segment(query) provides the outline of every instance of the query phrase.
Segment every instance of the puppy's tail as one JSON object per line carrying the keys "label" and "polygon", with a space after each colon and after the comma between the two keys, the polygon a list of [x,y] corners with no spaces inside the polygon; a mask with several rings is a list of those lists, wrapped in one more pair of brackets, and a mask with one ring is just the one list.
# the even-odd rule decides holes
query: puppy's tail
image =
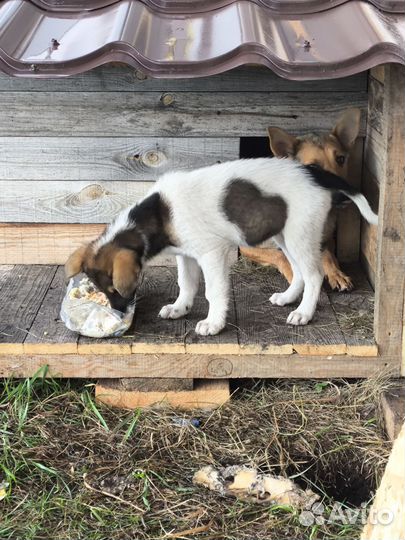
{"label": "puppy's tail", "polygon": [[361,214],[364,218],[367,221],[371,224],[376,225],[378,224],[378,216],[372,210],[367,200],[364,195],[351,188],[350,191],[344,190],[338,190],[354,202],[358,208]]}
{"label": "puppy's tail", "polygon": [[377,226],[378,220],[378,216],[372,210],[365,196],[356,189],[351,186],[342,178],[334,174],[317,167],[309,165],[304,167],[310,175],[312,180],[318,185],[333,192],[332,201],[333,205],[338,206],[349,199],[354,202],[363,217],[370,223]]}

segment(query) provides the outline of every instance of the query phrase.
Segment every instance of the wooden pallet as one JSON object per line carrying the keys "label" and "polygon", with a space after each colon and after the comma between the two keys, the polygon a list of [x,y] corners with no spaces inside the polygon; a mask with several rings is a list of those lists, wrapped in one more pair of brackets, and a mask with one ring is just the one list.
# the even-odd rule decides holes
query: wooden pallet
{"label": "wooden pallet", "polygon": [[59,317],[60,304],[65,290],[63,268],[49,265],[15,266],[0,266],[0,303],[3,312],[0,323],[0,376],[30,377],[42,366],[47,365],[49,375],[60,377],[111,378],[129,377],[211,379],[253,377],[366,377],[390,364],[390,359],[379,357],[372,335],[368,334],[361,336],[350,328],[350,317],[373,311],[373,291],[357,267],[346,268],[355,279],[356,290],[349,294],[323,292],[315,318],[307,327],[294,327],[284,324],[291,307],[272,306],[268,300],[270,293],[285,289],[285,282],[278,274],[259,269],[252,273],[241,269],[232,275],[232,292],[227,326],[219,336],[200,337],[194,331],[195,323],[206,315],[207,307],[202,283],[192,311],[187,318],[176,320],[162,320],[157,316],[161,306],[174,300],[177,293],[176,272],[174,268],[159,267],[149,268],[139,291],[133,328],[123,338],[95,339],[81,337],[65,328]]}

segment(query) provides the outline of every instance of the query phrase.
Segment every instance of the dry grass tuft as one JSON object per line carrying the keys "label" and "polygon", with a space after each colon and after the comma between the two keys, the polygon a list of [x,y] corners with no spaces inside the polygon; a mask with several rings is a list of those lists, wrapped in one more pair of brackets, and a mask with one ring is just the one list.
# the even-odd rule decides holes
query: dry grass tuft
{"label": "dry grass tuft", "polygon": [[341,523],[301,525],[297,511],[289,507],[274,507],[226,498],[193,485],[192,478],[196,470],[204,465],[255,465],[263,472],[292,476],[303,487],[309,487],[319,493],[328,513],[335,499],[353,506],[368,500],[382,473],[390,448],[377,418],[381,391],[389,384],[383,378],[359,382],[274,381],[240,389],[229,404],[212,413],[194,413],[201,422],[200,427],[180,427],[172,421],[179,414],[169,410],[129,412],[109,409],[94,402],[90,385],[54,381],[38,377],[34,380],[4,382],[1,387],[0,425],[3,442],[0,460],[0,479],[10,482],[9,494],[2,502],[1,539],[68,539],[105,540],[180,538],[250,540],[292,538],[296,539],[357,538],[361,523],[346,526]]}

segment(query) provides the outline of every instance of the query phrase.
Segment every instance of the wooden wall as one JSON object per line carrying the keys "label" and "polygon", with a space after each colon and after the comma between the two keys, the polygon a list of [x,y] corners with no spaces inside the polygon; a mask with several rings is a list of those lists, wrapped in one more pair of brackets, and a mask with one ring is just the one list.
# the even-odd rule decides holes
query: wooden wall
{"label": "wooden wall", "polygon": [[[369,201],[374,211],[378,210],[380,184],[384,181],[386,173],[386,156],[387,150],[384,137],[384,92],[385,66],[379,66],[369,71],[368,99],[368,116],[365,141],[362,189]],[[370,280],[374,286],[377,261],[377,229],[362,220],[361,231],[361,260]]]}
{"label": "wooden wall", "polygon": [[[102,224],[107,222],[122,208],[142,197],[158,175],[171,168],[188,168],[238,158],[240,137],[265,136],[268,125],[279,126],[298,135],[311,131],[328,132],[339,114],[348,107],[367,108],[367,73],[343,79],[307,82],[286,81],[265,68],[245,68],[209,78],[181,80],[152,80],[127,67],[107,66],[75,77],[55,80],[15,79],[0,74],[0,263],[63,263],[70,252],[77,246],[98,234]],[[351,229],[348,234],[350,258],[359,258],[359,234]],[[361,135],[367,134],[364,113]]]}

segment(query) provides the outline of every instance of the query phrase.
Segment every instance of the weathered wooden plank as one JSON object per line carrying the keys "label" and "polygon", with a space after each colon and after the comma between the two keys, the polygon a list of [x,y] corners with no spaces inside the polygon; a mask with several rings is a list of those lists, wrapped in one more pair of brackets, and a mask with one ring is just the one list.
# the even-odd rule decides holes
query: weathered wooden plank
{"label": "weathered wooden plank", "polygon": [[349,77],[334,79],[325,79],[313,81],[290,81],[277,76],[269,69],[261,67],[242,67],[214,76],[191,79],[154,79],[146,77],[141,71],[124,66],[112,66],[106,65],[87,72],[66,78],[58,78],[49,80],[30,78],[12,78],[0,72],[0,91],[40,92],[41,91],[63,92],[102,91],[140,92],[150,91],[163,92],[175,91],[180,92],[192,91],[207,92],[235,92],[268,91],[272,92],[289,91],[305,92],[309,91],[328,92],[367,91],[367,76],[365,72]]}
{"label": "weathered wooden plank", "polygon": [[63,267],[58,267],[48,290],[43,300],[27,335],[24,341],[24,352],[27,354],[47,354],[51,353],[62,354],[71,354],[77,352],[77,345],[78,335],[68,329],[60,319],[60,309],[63,297],[66,289],[65,284],[65,276]]}
{"label": "weathered wooden plank", "polygon": [[[76,181],[152,181],[168,170],[179,169],[191,169],[239,158],[239,142],[237,138],[190,138],[82,137],[61,137],[57,133],[55,137],[0,137],[0,180],[22,180],[31,181],[35,180]],[[12,184],[18,189],[22,189],[19,185]]]}
{"label": "weathered wooden plank", "polygon": [[386,432],[389,439],[393,441],[398,435],[405,420],[405,387],[401,381],[399,384],[394,387],[390,388],[384,392],[381,397],[381,403]]}
{"label": "weathered wooden plank", "polygon": [[0,205],[0,222],[41,223],[93,223],[100,224],[107,223],[114,219],[121,210],[137,202],[146,195],[153,185],[153,182],[132,182],[42,181],[0,181],[1,200]]}
{"label": "weathered wooden plank", "polygon": [[[31,223],[27,224],[15,223],[0,223],[0,264],[64,264],[72,252],[82,245],[98,237],[105,228],[105,224],[49,224]],[[150,266],[175,265],[175,258],[170,255],[161,254],[150,261]]]}
{"label": "weathered wooden plank", "polygon": [[[29,93],[3,92],[2,97],[2,118],[0,126],[0,136],[127,136],[136,137],[185,136],[189,137],[206,136],[224,137],[263,136],[269,125],[282,125],[284,129],[299,135],[309,131],[330,132],[331,119],[336,117],[348,107],[364,108],[367,104],[367,93],[342,92],[334,94],[333,101],[327,92],[289,92],[283,93],[247,92],[242,99],[239,93],[215,92],[211,93],[181,92],[162,95],[155,92],[132,93],[112,92],[45,92]],[[364,122],[361,127],[360,136],[365,135]]]}
{"label": "weathered wooden plank", "polygon": [[[361,227],[361,257],[362,261],[366,266],[368,276],[373,286],[375,282],[375,277],[377,254],[377,228],[362,220]],[[378,212],[379,198],[379,185],[376,180],[376,179],[368,170],[366,165],[363,177],[363,191],[372,208],[376,212]]]}
{"label": "weathered wooden plank", "polygon": [[[345,208],[337,214],[337,237],[336,246],[338,259],[342,262],[353,262],[359,260],[360,250],[360,226],[361,218],[357,207],[353,204]],[[359,189],[361,188],[364,139],[358,138],[352,151],[351,150],[348,166],[348,180],[349,184]]]}
{"label": "weathered wooden plank", "polygon": [[201,275],[199,288],[192,308],[185,318],[185,345],[186,353],[203,354],[237,354],[239,350],[237,330],[236,327],[235,306],[232,286],[231,285],[226,327],[222,330],[220,334],[213,336],[200,336],[195,333],[195,327],[198,321],[205,319],[208,314],[208,302],[205,297],[205,284]]}
{"label": "weathered wooden plank", "polygon": [[405,422],[400,432],[394,443],[382,480],[376,492],[374,500],[370,509],[368,517],[359,540],[392,540],[405,538],[405,462],[404,458],[405,450]]}
{"label": "weathered wooden plank", "polygon": [[[346,341],[338,322],[336,316],[326,292],[322,290],[320,296],[314,316],[310,323],[305,326],[296,326],[292,327],[293,349],[300,354],[317,355],[315,354],[342,355],[347,352]],[[294,306],[289,307],[294,309]]]}
{"label": "weathered wooden plank", "polygon": [[236,318],[241,354],[293,354],[292,339],[292,327],[286,324],[286,320],[291,308],[287,306],[274,306],[269,300],[271,294],[288,286],[284,278],[273,269],[260,267],[252,270],[250,265],[244,268],[242,262],[232,276],[235,300]]}
{"label": "weathered wooden plank", "polygon": [[372,174],[379,184],[383,181],[385,174],[385,158],[386,146],[382,135],[376,130],[369,126],[367,132],[365,143],[364,162],[367,166],[368,171]]}
{"label": "weathered wooden plank", "polygon": [[347,354],[351,354],[357,356],[375,356],[379,353],[374,339],[373,330],[374,296],[370,285],[368,293],[362,292],[357,292],[346,294],[332,292],[328,295],[336,315],[338,323],[343,332],[347,347]]}
{"label": "weathered wooden plank", "polygon": [[56,268],[49,266],[16,266],[0,274],[0,304],[1,308],[0,325],[0,354],[21,354],[23,350],[23,341],[29,331],[54,276]]}
{"label": "weathered wooden plank", "polygon": [[139,354],[153,352],[160,353],[185,353],[184,339],[186,332],[185,320],[182,318],[173,320],[163,319],[158,316],[160,309],[165,305],[174,302],[178,295],[177,272],[175,268],[156,267],[146,269],[142,283],[137,292],[137,299],[134,324],[129,333],[133,334],[132,343],[132,353]]}
{"label": "weathered wooden plank", "polygon": [[[174,390],[166,389],[160,390],[140,391],[135,389],[128,390],[121,386],[117,385],[115,380],[105,379],[95,385],[95,395],[97,400],[111,406],[128,409],[135,409],[149,407],[159,408],[166,407],[176,408],[184,410],[193,409],[203,409],[210,410],[221,406],[229,400],[230,397],[229,380],[212,380],[208,379],[196,381],[194,388],[189,390]],[[170,379],[161,379],[163,384]],[[182,381],[185,379],[177,379]]]}
{"label": "weathered wooden plank", "polygon": [[394,376],[399,376],[400,372],[397,357],[358,357],[347,355],[338,356],[328,355],[303,356],[298,354],[286,355],[228,355],[170,354],[101,355],[53,355],[18,355],[0,354],[0,376],[28,377],[33,375],[43,366],[48,366],[47,376],[75,378],[117,378],[136,377],[201,378],[250,378],[254,377],[271,378],[340,378],[372,377],[385,368]]}
{"label": "weathered wooden plank", "polygon": [[377,240],[377,258],[375,312],[375,334],[377,343],[382,354],[397,357],[399,366],[401,364],[402,346],[403,318],[405,287],[404,273],[405,263],[405,213],[404,209],[405,197],[405,156],[404,152],[405,138],[405,67],[393,64],[386,67],[385,76],[384,117],[383,132],[386,143],[386,175],[384,181],[380,185],[380,198],[379,221]]}

